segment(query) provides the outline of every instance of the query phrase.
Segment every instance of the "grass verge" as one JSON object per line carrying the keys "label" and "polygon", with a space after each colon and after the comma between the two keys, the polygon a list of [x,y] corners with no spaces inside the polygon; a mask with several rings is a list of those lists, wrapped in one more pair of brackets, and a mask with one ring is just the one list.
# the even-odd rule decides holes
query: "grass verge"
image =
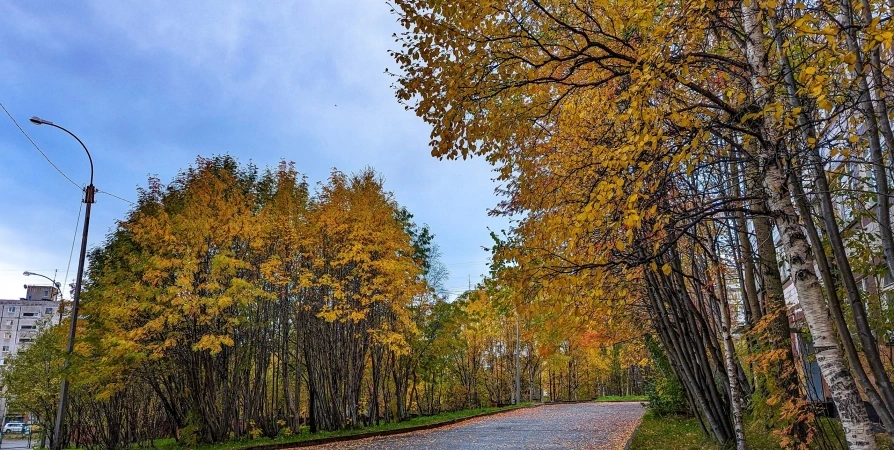
{"label": "grass verge", "polygon": [[[704,435],[696,419],[691,417],[675,416],[659,417],[648,411],[643,417],[642,422],[633,436],[628,449],[633,450],[718,450],[722,448],[715,442]],[[749,449],[760,450],[776,450],[780,448],[772,433],[760,430],[753,424],[746,424],[746,439]]]}
{"label": "grass verge", "polygon": [[[640,425],[631,440],[628,450],[722,450],[723,448],[703,434],[696,419],[691,417],[675,416],[658,417],[648,411],[644,416]],[[837,419],[818,418],[817,425],[822,429],[811,448],[823,448],[846,449],[840,424]],[[746,423],[746,440],[749,449],[762,450],[780,450],[779,442],[772,432],[754,422]],[[878,448],[892,448],[889,438],[882,433],[876,436]]]}
{"label": "grass verge", "polygon": [[[410,430],[419,427],[450,423],[457,420],[474,417],[484,414],[517,409],[533,405],[533,403],[522,403],[522,404],[503,407],[481,408],[442,413],[437,415],[416,417],[403,422],[383,424],[376,426],[327,432],[310,433],[305,430],[299,434],[274,438],[243,439],[213,444],[200,444],[195,450],[238,450],[270,446],[285,446],[289,444],[300,444],[323,439],[354,436],[361,437],[382,432],[406,429]],[[181,450],[187,448],[181,445],[173,439],[163,439],[156,441],[155,446],[157,450]]]}
{"label": "grass verge", "polygon": [[647,396],[628,395],[628,396],[610,396],[603,396],[595,399],[594,402],[644,402],[649,400]]}

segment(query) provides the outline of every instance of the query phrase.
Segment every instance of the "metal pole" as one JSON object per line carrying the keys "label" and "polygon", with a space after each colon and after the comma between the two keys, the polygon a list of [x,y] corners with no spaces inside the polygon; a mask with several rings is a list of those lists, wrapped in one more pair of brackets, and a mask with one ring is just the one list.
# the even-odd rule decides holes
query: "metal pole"
{"label": "metal pole", "polygon": [[82,239],[76,280],[70,317],[70,326],[64,363],[59,402],[54,427],[54,437],[53,446],[54,450],[60,450],[62,447],[62,423],[67,403],[68,385],[67,370],[70,365],[70,357],[73,352],[75,335],[77,324],[79,303],[86,252],[91,208],[94,198],[95,187],[91,184],[86,189],[85,201],[86,205]]}
{"label": "metal pole", "polygon": [[521,403],[520,398],[520,349],[519,316],[517,308],[515,312],[516,318],[516,341],[515,364],[516,368],[515,379],[515,394],[516,404]]}
{"label": "metal pole", "polygon": [[85,190],[84,203],[86,203],[84,223],[80,253],[72,304],[68,341],[64,363],[59,402],[54,427],[54,438],[52,444],[53,450],[62,450],[62,424],[67,404],[68,388],[67,370],[70,365],[70,359],[74,346],[74,342],[77,326],[78,312],[87,244],[91,207],[95,200],[94,173],[92,157],[86,146],[75,134],[63,127],[37,117],[33,117],[29,120],[36,125],[49,125],[64,131],[78,141],[87,154],[90,165],[90,182]]}

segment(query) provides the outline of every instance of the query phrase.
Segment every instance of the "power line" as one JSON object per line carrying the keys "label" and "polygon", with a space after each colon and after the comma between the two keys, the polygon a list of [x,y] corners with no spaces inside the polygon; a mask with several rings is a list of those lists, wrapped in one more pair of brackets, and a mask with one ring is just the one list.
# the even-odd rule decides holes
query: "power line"
{"label": "power line", "polygon": [[63,285],[67,285],[67,281],[71,265],[72,258],[78,231],[78,226],[80,222],[81,213],[83,208],[84,202],[80,203],[78,216],[76,222],[75,230],[72,242],[69,258]]}
{"label": "power line", "polygon": [[96,192],[99,193],[104,194],[117,199],[125,202],[132,205],[135,205],[135,203],[131,201],[121,197],[108,192],[97,189]]}
{"label": "power line", "polygon": [[83,190],[83,187],[79,185],[75,182],[50,160],[50,159],[38,146],[18,123],[1,102],[0,101],[0,106],[6,114],[20,131],[29,141],[34,147],[47,161],[54,169],[72,184],[79,189]]}

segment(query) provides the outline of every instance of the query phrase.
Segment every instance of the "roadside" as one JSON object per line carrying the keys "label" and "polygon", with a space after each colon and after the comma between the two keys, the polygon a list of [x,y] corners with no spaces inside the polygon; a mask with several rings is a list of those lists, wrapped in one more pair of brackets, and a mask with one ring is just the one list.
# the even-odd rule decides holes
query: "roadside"
{"label": "roadside", "polygon": [[[711,440],[702,432],[696,419],[692,417],[674,415],[658,416],[651,412],[647,412],[643,417],[640,425],[633,435],[628,450],[717,450],[721,448],[717,443]],[[777,439],[773,434],[754,422],[748,422],[746,426],[746,438],[749,449],[760,450],[776,450],[780,449]],[[831,427],[837,426],[837,422],[828,422],[823,424],[824,428],[828,429],[830,435],[835,435]],[[834,439],[827,439],[831,448],[835,448]]]}
{"label": "roadside", "polygon": [[644,395],[638,395],[616,396],[609,395],[597,398],[592,401],[599,402],[648,402],[648,396]]}
{"label": "roadside", "polygon": [[[503,407],[481,408],[442,413],[437,415],[416,417],[405,421],[355,429],[348,429],[330,432],[320,432],[312,434],[306,431],[296,435],[284,436],[273,438],[261,438],[200,445],[194,450],[273,450],[303,447],[381,436],[406,433],[446,426],[481,417],[498,414],[520,409],[533,407],[538,405],[531,403],[523,403],[518,405],[511,405]],[[178,450],[186,448],[180,445],[174,439],[156,440],[155,447],[159,450]]]}

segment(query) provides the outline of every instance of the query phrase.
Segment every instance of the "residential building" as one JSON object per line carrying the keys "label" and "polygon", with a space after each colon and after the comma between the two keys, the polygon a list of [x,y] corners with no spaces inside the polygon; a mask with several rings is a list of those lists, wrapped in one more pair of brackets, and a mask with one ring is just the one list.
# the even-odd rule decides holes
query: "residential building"
{"label": "residential building", "polygon": [[[60,322],[62,302],[59,297],[59,291],[56,287],[49,285],[26,285],[26,297],[15,299],[0,299],[0,366],[5,365],[8,358],[25,349],[34,341],[40,331],[46,327]],[[21,421],[27,418],[27,411],[7,411],[6,399],[0,396],[0,417],[4,417],[3,424],[12,421]]]}

